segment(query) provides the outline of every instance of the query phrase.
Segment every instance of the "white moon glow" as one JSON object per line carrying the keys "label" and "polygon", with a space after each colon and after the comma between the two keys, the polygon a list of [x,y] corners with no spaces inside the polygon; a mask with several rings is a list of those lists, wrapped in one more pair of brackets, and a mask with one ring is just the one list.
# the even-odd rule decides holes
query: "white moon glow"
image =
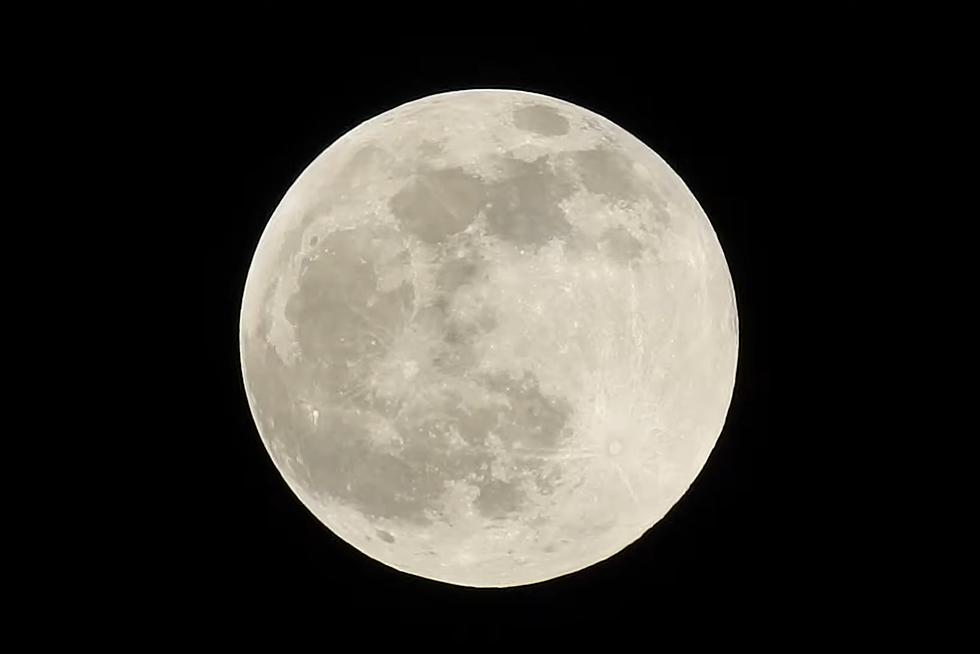
{"label": "white moon glow", "polygon": [[258,429],[274,463],[296,495],[334,533],[372,558],[405,572],[466,586],[511,586],[537,582],[585,568],[618,552],[659,521],[696,478],[721,432],[733,390],[737,352],[737,313],[727,263],[708,219],[680,178],[648,147],[607,119],[565,101],[522,91],[482,90],[441,94],[410,102],[359,125],[324,151],[291,186],[262,234],[248,274],[241,313],[240,349],[247,396]]}

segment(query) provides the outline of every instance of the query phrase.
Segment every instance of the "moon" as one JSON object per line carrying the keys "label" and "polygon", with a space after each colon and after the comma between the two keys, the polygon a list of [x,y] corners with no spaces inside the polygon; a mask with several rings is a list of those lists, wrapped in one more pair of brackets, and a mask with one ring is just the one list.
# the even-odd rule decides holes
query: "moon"
{"label": "moon", "polygon": [[289,188],[260,237],[247,277],[240,316],[240,356],[247,399],[261,439],[280,474],[301,502],[332,532],[364,554],[397,570],[446,583],[475,587],[508,587],[539,582],[588,568],[635,542],[667,513],[697,477],[722,431],[733,391],[738,347],[737,311],[731,276],[721,247],[705,212],[677,174],[650,148],[605,117],[560,99],[523,91],[471,90],[434,95],[403,104],[357,126],[323,151]]}

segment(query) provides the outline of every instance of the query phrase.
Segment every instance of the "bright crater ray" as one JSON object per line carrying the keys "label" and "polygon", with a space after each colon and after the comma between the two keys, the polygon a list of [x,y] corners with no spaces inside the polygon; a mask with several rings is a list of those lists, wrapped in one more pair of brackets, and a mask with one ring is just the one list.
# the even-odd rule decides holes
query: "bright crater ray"
{"label": "bright crater ray", "polygon": [[399,570],[451,583],[474,586],[510,586],[536,582],[585,568],[623,549],[658,521],[692,484],[720,434],[732,394],[737,352],[737,318],[732,285],[723,253],[706,216],[677,175],[649,148],[605,118],[566,102],[535,94],[496,90],[446,93],[405,104],[363,123],[325,150],[289,189],[262,235],[249,272],[242,306],[240,347],[248,401],[263,441],[290,488],[325,525],[358,550]]}

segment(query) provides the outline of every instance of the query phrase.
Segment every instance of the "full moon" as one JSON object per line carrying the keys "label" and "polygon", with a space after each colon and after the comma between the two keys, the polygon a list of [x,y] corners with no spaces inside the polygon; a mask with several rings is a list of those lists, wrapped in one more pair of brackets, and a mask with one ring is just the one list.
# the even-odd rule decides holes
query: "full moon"
{"label": "full moon", "polygon": [[734,385],[738,343],[737,311],[729,267],[707,216],[683,181],[655,152],[610,120],[569,102],[533,93],[504,90],[474,90],[439,94],[403,104],[357,126],[323,151],[288,189],[260,238],[245,283],[240,324],[240,351],[246,396],[262,440],[276,467],[297,497],[331,531],[365,555],[403,572],[462,586],[505,587],[539,582],[584,569],[621,551],[657,523],[689,488],[705,463],[724,425]]}

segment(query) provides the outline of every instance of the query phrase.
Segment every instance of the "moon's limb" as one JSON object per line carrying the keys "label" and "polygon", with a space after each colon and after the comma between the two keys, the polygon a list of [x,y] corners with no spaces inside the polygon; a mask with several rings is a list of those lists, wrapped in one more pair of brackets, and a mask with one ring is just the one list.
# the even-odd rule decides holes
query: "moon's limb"
{"label": "moon's limb", "polygon": [[508,586],[537,582],[587,567],[624,548],[660,519],[687,489],[704,464],[722,428],[732,392],[737,354],[737,315],[732,284],[722,250],[704,212],[676,174],[645,145],[601,116],[561,100],[517,91],[468,91],[436,95],[397,107],[353,129],[321,154],[289,189],[261,237],[247,279],[241,315],[241,356],[248,400],[264,443],[287,483],[308,508],[336,534],[363,552],[397,569],[446,582],[474,586]]}

